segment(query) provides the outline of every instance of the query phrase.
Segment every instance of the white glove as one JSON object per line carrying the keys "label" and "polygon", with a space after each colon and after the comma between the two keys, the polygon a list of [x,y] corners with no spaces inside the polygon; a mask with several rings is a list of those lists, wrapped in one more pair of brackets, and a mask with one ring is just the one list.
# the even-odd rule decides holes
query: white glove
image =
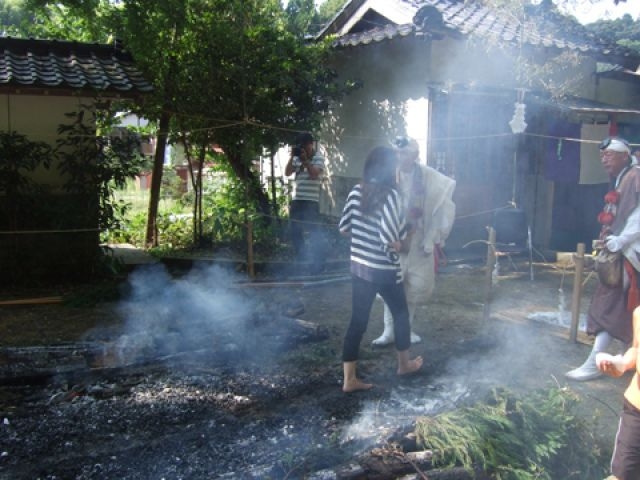
{"label": "white glove", "polygon": [[605,242],[606,248],[611,252],[617,252],[621,250],[624,246],[622,239],[620,236],[615,236],[611,235],[606,237]]}

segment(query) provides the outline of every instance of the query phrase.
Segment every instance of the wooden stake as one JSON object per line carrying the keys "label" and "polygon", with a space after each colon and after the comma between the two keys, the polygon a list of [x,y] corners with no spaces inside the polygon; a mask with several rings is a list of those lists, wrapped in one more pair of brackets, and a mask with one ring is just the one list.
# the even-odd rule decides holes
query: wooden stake
{"label": "wooden stake", "polygon": [[487,249],[487,258],[485,276],[485,290],[483,314],[483,318],[486,322],[490,317],[490,308],[491,292],[493,280],[493,272],[496,256],[495,252],[496,232],[493,227],[488,227],[489,237]]}
{"label": "wooden stake", "polygon": [[255,277],[254,257],[253,246],[253,225],[250,220],[247,224],[247,243],[248,241],[247,250],[247,265],[248,273],[251,278]]}
{"label": "wooden stake", "polygon": [[571,313],[570,340],[573,342],[577,342],[577,335],[579,320],[581,295],[582,291],[582,278],[584,267],[584,263],[585,243],[577,243],[577,251],[574,257],[575,267],[575,271],[572,300]]}

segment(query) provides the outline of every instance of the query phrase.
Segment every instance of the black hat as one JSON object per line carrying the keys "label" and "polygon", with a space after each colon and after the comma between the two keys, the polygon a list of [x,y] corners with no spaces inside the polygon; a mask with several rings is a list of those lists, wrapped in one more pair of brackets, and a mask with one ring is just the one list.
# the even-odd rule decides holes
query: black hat
{"label": "black hat", "polygon": [[303,132],[299,134],[298,134],[296,138],[296,144],[299,145],[305,145],[309,143],[313,143],[314,142],[314,138],[312,134],[308,132]]}

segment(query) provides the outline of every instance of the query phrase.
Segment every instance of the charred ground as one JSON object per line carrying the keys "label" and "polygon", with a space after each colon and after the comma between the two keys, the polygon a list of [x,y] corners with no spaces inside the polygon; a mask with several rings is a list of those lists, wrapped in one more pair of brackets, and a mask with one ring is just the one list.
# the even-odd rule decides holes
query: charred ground
{"label": "charred ground", "polygon": [[[1,392],[0,478],[12,479],[287,478],[326,478],[335,467],[347,465],[411,427],[417,416],[434,414],[479,401],[493,388],[504,387],[520,393],[566,385],[582,397],[582,416],[596,421],[594,431],[604,447],[612,445],[622,392],[629,379],[606,379],[568,386],[561,374],[582,362],[590,346],[568,341],[566,329],[526,319],[534,312],[557,312],[562,295],[570,299],[574,273],[556,264],[536,263],[533,282],[525,263],[504,271],[493,289],[490,320],[483,321],[484,275],[481,264],[452,263],[440,274],[433,300],[419,309],[416,330],[425,340],[411,349],[427,361],[423,373],[401,381],[394,376],[395,354],[392,348],[372,348],[369,343],[380,332],[382,307],[376,302],[358,366],[363,377],[377,385],[372,391],[348,395],[341,393],[341,341],[351,312],[350,283],[334,276],[259,288],[235,285],[221,307],[210,302],[224,287],[208,273],[199,272],[197,289],[184,277],[164,280],[178,283],[152,299],[155,304],[140,303],[148,282],[129,279],[116,287],[117,296],[107,288],[98,295],[114,300],[85,305],[77,301],[60,304],[0,307],[4,377]],[[96,345],[111,346],[123,340],[136,354],[125,362],[92,363]],[[583,311],[596,279],[585,281]],[[77,287],[64,290],[65,299],[79,298]],[[161,306],[169,297],[176,301],[172,307]],[[160,323],[161,337],[149,328]],[[224,318],[227,323],[208,322],[212,317]],[[296,326],[295,318],[310,322]],[[21,292],[40,297],[44,292]],[[189,327],[196,323],[195,336]]]}

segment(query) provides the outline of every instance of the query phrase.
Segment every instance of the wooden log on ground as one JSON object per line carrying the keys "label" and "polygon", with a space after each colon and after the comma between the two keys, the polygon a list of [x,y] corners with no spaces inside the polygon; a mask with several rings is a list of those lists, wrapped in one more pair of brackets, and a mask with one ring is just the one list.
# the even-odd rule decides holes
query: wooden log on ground
{"label": "wooden log on ground", "polygon": [[58,304],[62,303],[63,299],[61,296],[52,296],[46,297],[24,299],[20,299],[8,300],[0,301],[0,306],[9,306],[28,305],[51,304]]}
{"label": "wooden log on ground", "polygon": [[[99,374],[124,375],[130,374],[140,368],[160,368],[165,364],[222,365],[237,361],[259,351],[278,352],[300,344],[320,341],[328,338],[328,328],[317,323],[275,314],[258,315],[240,328],[244,335],[227,333],[216,334],[206,322],[198,322],[173,325],[173,330],[166,329],[151,333],[147,331],[119,336],[112,341],[87,344],[14,348],[9,347],[0,349],[0,385],[29,385],[42,384],[54,377],[64,377],[73,378]],[[247,322],[246,317],[230,313],[225,320],[232,323]],[[202,333],[194,339],[193,334],[194,330]],[[248,328],[253,333],[249,336],[245,335]]]}

